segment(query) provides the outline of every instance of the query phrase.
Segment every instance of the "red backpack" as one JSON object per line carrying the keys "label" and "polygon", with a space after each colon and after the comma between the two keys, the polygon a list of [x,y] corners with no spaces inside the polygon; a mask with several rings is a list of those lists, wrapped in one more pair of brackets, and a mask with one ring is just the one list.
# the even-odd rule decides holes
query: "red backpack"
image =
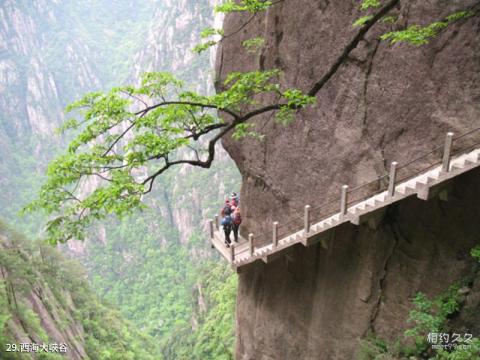
{"label": "red backpack", "polygon": [[242,219],[240,213],[236,213],[238,214],[234,214],[233,223],[236,225],[240,225],[242,221]]}

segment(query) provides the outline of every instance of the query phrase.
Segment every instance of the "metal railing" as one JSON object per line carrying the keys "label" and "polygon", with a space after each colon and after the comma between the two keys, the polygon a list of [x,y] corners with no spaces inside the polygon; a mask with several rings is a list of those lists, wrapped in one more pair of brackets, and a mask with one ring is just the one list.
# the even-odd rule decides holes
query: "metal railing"
{"label": "metal railing", "polygon": [[[291,235],[303,230],[305,234],[309,233],[312,224],[317,223],[337,214],[341,216],[347,215],[349,208],[387,190],[387,196],[394,197],[397,185],[415,177],[441,164],[441,172],[449,172],[451,168],[450,164],[452,157],[472,150],[480,145],[480,127],[471,130],[457,137],[451,132],[447,133],[443,144],[434,148],[428,152],[403,164],[394,161],[389,164],[388,172],[374,179],[351,188],[347,185],[341,186],[339,193],[328,198],[326,202],[314,207],[306,205],[302,211],[297,211],[291,214],[291,219],[286,222],[273,221],[271,228],[255,234],[251,233],[248,236],[248,246],[242,252],[236,252],[233,243],[230,249],[230,260],[233,264],[235,259],[247,253],[249,258],[253,256],[256,249],[272,244],[272,252],[276,250],[279,241]],[[210,220],[210,237],[213,238],[215,229],[219,230],[219,218],[217,214],[214,221]]]}

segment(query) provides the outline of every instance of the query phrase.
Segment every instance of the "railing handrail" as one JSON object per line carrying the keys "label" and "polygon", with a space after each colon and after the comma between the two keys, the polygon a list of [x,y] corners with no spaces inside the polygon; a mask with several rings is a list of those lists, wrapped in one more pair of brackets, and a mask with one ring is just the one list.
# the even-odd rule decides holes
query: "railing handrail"
{"label": "railing handrail", "polygon": [[[329,209],[333,204],[337,203],[338,207],[334,210],[330,210],[325,214],[320,214],[318,222],[322,221],[337,214],[341,215],[346,215],[350,207],[385,191],[386,190],[374,190],[359,199],[348,201],[348,196],[353,193],[372,184],[377,183],[387,178],[390,179],[386,191],[391,197],[395,192],[396,184],[407,181],[421,174],[437,165],[442,164],[442,171],[446,172],[450,171],[450,161],[452,157],[462,151],[473,148],[480,143],[477,142],[464,149],[457,150],[452,153],[452,144],[480,130],[480,126],[466,132],[458,136],[454,136],[452,132],[447,133],[445,143],[441,146],[436,147],[430,151],[403,164],[399,165],[396,161],[392,161],[390,171],[374,179],[349,189],[347,185],[342,185],[341,198],[330,196],[327,201],[314,207],[306,205],[303,216],[298,214],[298,210],[291,213],[291,219],[283,223],[274,222],[274,236],[271,242],[275,249],[274,238],[277,242],[281,240],[278,236],[280,227],[284,228],[299,220],[303,222],[303,228],[307,234],[312,222],[312,213],[318,210],[325,209]],[[397,178],[398,172],[417,162],[427,158],[443,148],[443,159],[435,161],[427,166],[413,173],[402,178]],[[258,239],[268,238],[268,234],[272,235],[271,231],[264,231],[257,234],[249,234],[249,246],[244,252],[249,251],[251,256],[253,256],[255,246],[254,242],[258,244]],[[281,238],[286,238],[302,230],[301,224],[296,230]],[[213,223],[209,228],[212,236]],[[232,255],[232,263],[234,259],[234,255]],[[270,244],[270,241],[265,242]]]}

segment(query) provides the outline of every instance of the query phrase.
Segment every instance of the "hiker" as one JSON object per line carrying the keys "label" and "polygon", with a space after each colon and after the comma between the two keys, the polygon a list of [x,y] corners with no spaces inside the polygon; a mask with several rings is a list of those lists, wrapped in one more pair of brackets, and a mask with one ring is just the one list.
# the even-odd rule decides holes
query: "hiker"
{"label": "hiker", "polygon": [[242,221],[240,210],[239,206],[238,208],[237,206],[232,217],[232,228],[234,236],[234,241],[237,242],[238,242],[238,235],[239,227]]}
{"label": "hiker", "polygon": [[233,192],[232,193],[230,196],[230,201],[233,206],[238,207],[239,203],[239,199],[237,193]]}
{"label": "hiker", "polygon": [[224,206],[221,211],[221,216],[224,217],[228,215],[231,215],[232,211],[230,201],[227,199]]}
{"label": "hiker", "polygon": [[225,244],[227,248],[229,248],[231,243],[230,236],[230,234],[232,230],[232,217],[229,215],[225,215],[222,220],[221,223],[221,224],[223,227],[224,232],[225,236]]}

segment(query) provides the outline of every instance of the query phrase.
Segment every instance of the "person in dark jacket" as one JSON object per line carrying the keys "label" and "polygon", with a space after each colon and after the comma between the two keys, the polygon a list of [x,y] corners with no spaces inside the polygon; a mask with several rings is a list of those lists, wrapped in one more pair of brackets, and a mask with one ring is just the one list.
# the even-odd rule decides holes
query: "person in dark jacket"
{"label": "person in dark jacket", "polygon": [[232,217],[232,228],[234,236],[234,241],[237,242],[238,242],[238,237],[239,227],[242,221],[240,210],[240,208],[238,207],[236,207]]}
{"label": "person in dark jacket", "polygon": [[230,234],[232,230],[232,217],[229,215],[225,215],[223,219],[222,220],[221,224],[223,227],[224,232],[225,236],[225,244],[227,248],[230,247],[231,242],[230,235]]}
{"label": "person in dark jacket", "polygon": [[227,199],[224,205],[224,206],[221,211],[221,216],[224,217],[227,215],[231,215],[232,211],[231,210],[231,206],[232,206],[229,200],[230,199]]}

